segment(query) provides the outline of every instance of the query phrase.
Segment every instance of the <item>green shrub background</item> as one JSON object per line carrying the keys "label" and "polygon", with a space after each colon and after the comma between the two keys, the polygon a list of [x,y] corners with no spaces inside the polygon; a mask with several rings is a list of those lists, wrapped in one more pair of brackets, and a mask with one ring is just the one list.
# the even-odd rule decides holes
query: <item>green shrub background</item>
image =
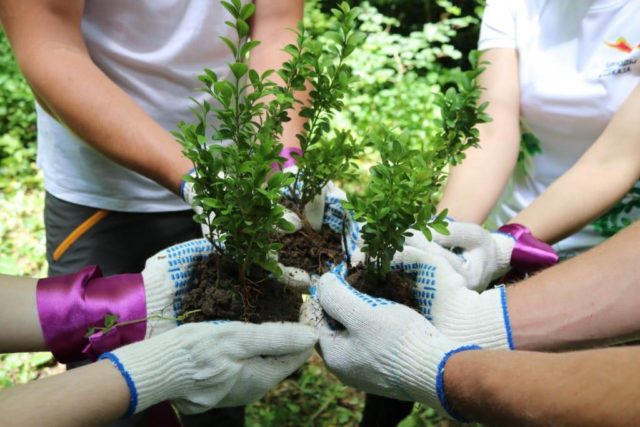
{"label": "green shrub background", "polygon": [[[350,61],[356,75],[353,92],[345,101],[345,110],[335,118],[335,126],[352,129],[358,136],[370,135],[376,132],[376,125],[381,123],[407,133],[413,145],[427,144],[435,129],[432,119],[438,113],[433,103],[434,95],[447,87],[466,63],[467,54],[476,46],[482,2],[437,0],[424,1],[402,0],[349,1],[362,7],[359,26],[369,36],[362,49],[354,53]],[[15,62],[4,33],[0,33],[0,198],[0,273],[42,276],[46,274],[44,231],[42,216],[44,195],[41,176],[35,165],[36,143],[36,129],[33,97]],[[340,384],[324,368],[318,359],[314,359],[299,374],[296,380],[283,383],[260,402],[250,406],[247,416],[248,426],[330,426],[357,425],[363,403],[362,394]],[[0,388],[31,380],[56,369],[49,353],[0,355]],[[331,18],[330,10],[339,0],[307,0],[305,18],[307,27],[320,34],[329,25]],[[413,414],[403,422],[402,427],[416,426],[445,425],[430,409],[417,407]]]}

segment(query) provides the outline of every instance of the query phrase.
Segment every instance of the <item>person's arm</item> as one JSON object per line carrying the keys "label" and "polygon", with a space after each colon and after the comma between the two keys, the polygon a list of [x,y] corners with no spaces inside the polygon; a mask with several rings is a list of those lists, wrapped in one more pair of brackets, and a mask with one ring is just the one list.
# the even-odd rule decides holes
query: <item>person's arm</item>
{"label": "person's arm", "polygon": [[508,309],[515,347],[519,349],[534,350],[575,348],[619,341],[640,336],[640,294],[637,289],[640,284],[640,265],[637,260],[638,246],[640,239],[640,221],[599,246],[581,255],[542,272],[514,286],[507,287]]}
{"label": "person's arm", "polygon": [[[261,44],[252,51],[250,57],[250,67],[260,72],[270,69],[279,69],[283,63],[290,59],[289,55],[282,50],[289,44],[296,44],[297,37],[295,32],[298,21],[303,19],[304,0],[254,0],[256,10],[251,23],[251,38],[261,41]],[[301,132],[305,120],[296,113],[300,110],[298,105],[295,112],[289,114],[291,121],[283,123],[282,143],[286,147],[301,147],[295,135]],[[297,94],[297,98],[301,101],[307,100],[306,93]],[[279,79],[278,75],[274,75],[275,79]]]}
{"label": "person's arm", "polygon": [[499,198],[516,164],[519,151],[520,133],[519,121],[520,111],[519,105],[520,95],[518,72],[518,58],[516,49],[497,48],[484,51],[479,62],[487,62],[485,72],[479,76],[479,85],[485,89],[480,102],[489,102],[487,112],[492,118],[491,122],[479,125],[480,137],[479,147],[469,149],[466,153],[466,159],[459,165],[452,168],[444,192],[443,197],[439,204],[439,210],[448,209],[449,215],[457,221],[482,224]]}
{"label": "person's arm", "polygon": [[130,393],[124,378],[109,361],[103,360],[96,363],[30,383],[9,388],[0,392],[0,411],[3,420],[2,425],[9,427],[35,426],[62,427],[79,427],[103,425],[117,420],[126,413],[130,400]]}
{"label": "person's arm", "polygon": [[553,425],[570,426],[602,425],[613,426],[628,426],[640,424],[640,386],[640,347],[623,348],[556,354],[496,351],[471,351],[454,354],[445,366],[444,380],[447,399],[454,412],[469,420],[499,426]]}
{"label": "person's arm", "polygon": [[2,0],[0,4],[0,19],[14,50],[18,63],[41,105],[86,142],[116,162],[148,177],[177,193],[181,184],[183,174],[192,168],[191,162],[182,155],[181,147],[170,134],[157,123],[128,95],[105,75],[91,60],[81,32],[81,22],[85,0]]}
{"label": "person's arm", "polygon": [[637,113],[640,108],[640,84],[635,89],[626,100],[598,139],[570,170],[557,180],[539,197],[530,205],[510,221],[527,226],[537,238],[553,243],[574,233],[604,213],[631,189],[640,176],[640,151],[637,146],[640,141],[640,122],[637,118]]}
{"label": "person's arm", "polygon": [[[625,341],[640,337],[640,294],[637,290],[640,280],[640,265],[637,261],[638,245],[640,241],[640,221],[602,244],[577,257],[543,271],[517,284],[488,290],[481,293],[467,289],[468,281],[455,267],[456,261],[444,259],[435,252],[423,252],[423,260],[417,264],[418,276],[427,274],[430,280],[415,284],[425,297],[418,299],[422,309],[437,328],[446,335],[460,342],[477,344],[485,348],[529,350],[554,350],[573,349]],[[489,233],[478,225],[474,234]],[[459,264],[469,264],[466,260],[460,259]],[[432,274],[429,266],[437,266]]]}
{"label": "person's arm", "polygon": [[46,346],[39,319],[36,301],[36,293],[37,279],[16,277],[4,275],[0,275],[0,301],[3,305],[0,309],[0,353],[5,353],[27,351],[47,351]]}

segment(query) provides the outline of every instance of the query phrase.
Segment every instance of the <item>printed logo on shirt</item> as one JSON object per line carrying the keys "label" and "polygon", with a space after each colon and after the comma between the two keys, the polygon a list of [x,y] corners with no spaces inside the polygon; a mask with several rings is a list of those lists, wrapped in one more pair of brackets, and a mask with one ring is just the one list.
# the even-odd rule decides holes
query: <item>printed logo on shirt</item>
{"label": "printed logo on shirt", "polygon": [[616,50],[620,53],[625,54],[626,58],[620,60],[610,61],[605,64],[603,71],[599,74],[599,78],[601,78],[629,73],[635,65],[639,63],[638,54],[634,57],[630,57],[635,50],[640,51],[640,44],[634,47],[625,37],[620,37],[614,42],[605,42],[605,45],[612,49]]}
{"label": "printed logo on shirt", "polygon": [[[605,42],[605,44],[611,48],[618,50],[624,53],[631,53],[634,49],[634,47],[629,43],[625,37],[619,37],[616,41],[612,43],[610,42]],[[637,46],[640,48],[640,45]]]}

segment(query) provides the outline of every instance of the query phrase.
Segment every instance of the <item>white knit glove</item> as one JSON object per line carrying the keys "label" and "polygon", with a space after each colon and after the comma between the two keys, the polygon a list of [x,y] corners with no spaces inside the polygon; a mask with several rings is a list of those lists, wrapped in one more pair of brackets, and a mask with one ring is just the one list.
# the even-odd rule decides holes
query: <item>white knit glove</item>
{"label": "white knit glove", "polygon": [[[317,195],[313,200],[304,206],[304,214],[310,225],[314,230],[319,231],[323,224],[338,226],[342,226],[342,216],[345,212],[340,203],[346,199],[346,193],[335,185],[333,182],[329,182],[322,190],[321,194]],[[302,228],[302,220],[295,213],[290,210],[286,210],[284,216],[287,221],[294,225],[296,232]],[[296,166],[292,166],[284,169],[284,172],[288,172],[296,175],[298,170]],[[290,189],[284,190],[284,197],[291,197]],[[298,182],[298,187],[302,187],[302,183]],[[332,210],[329,208],[339,209],[339,211]]]}
{"label": "white knit glove", "polygon": [[108,359],[115,365],[125,379],[130,391],[130,405],[127,415],[137,413],[157,403],[170,399],[181,414],[193,414],[203,412],[214,407],[241,406],[257,400],[269,390],[296,370],[308,359],[317,340],[317,331],[309,326],[293,323],[265,323],[260,325],[238,322],[204,323],[184,325],[146,341],[139,342],[102,355],[99,359]]}
{"label": "white knit glove", "polygon": [[484,290],[492,281],[501,277],[509,271],[512,252],[515,244],[514,238],[500,233],[490,233],[479,225],[455,222],[450,222],[448,226],[449,232],[448,236],[435,232],[433,233],[433,242],[430,242],[420,233],[413,232],[413,236],[407,238],[405,245],[417,248],[428,252],[432,252],[434,242],[446,249],[461,249],[462,251],[457,259],[448,259],[455,270],[464,277],[469,288],[479,291]]}
{"label": "white knit glove", "polygon": [[195,266],[202,261],[212,252],[213,248],[210,242],[203,238],[189,241],[170,247],[158,253],[147,260],[142,274],[145,290],[147,314],[147,329],[145,335],[145,339],[177,327],[176,319],[182,312],[182,301],[192,273]]}
{"label": "white knit glove", "polygon": [[403,251],[396,254],[392,264],[392,269],[401,270],[410,275],[415,274],[415,295],[423,315],[445,335],[459,342],[477,344],[484,348],[501,349],[512,349],[513,345],[507,307],[506,293],[503,286],[480,293],[466,288],[466,279],[453,268],[450,261],[434,253],[424,252],[411,247],[406,247]]}
{"label": "white knit glove", "polygon": [[[318,302],[328,317],[321,320],[319,344],[327,367],[344,383],[373,394],[409,401],[422,402],[442,413],[452,415],[446,402],[442,377],[448,357],[458,352],[480,347],[459,344],[443,335],[419,314],[405,306],[361,293],[352,288],[339,276],[333,273],[326,273],[320,280],[317,290]],[[341,324],[337,325],[331,319]]]}
{"label": "white knit glove", "polygon": [[[180,190],[180,195],[185,201],[194,211],[198,215],[202,214],[203,210],[202,207],[194,204],[195,199],[196,195],[193,183],[191,182],[183,181]],[[205,223],[201,223],[201,228],[203,236],[208,236],[210,231],[209,226]],[[212,212],[209,218],[209,222],[212,222],[215,216]],[[195,169],[188,174],[191,175],[195,174]]]}

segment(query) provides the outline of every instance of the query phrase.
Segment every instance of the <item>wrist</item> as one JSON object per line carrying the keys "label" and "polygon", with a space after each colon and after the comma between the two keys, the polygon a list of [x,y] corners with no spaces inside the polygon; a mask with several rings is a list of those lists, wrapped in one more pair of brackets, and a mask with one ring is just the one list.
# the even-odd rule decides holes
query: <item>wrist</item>
{"label": "wrist", "polygon": [[[47,346],[58,360],[62,362],[78,361],[87,358],[94,359],[98,354],[144,338],[146,312],[144,286],[141,274],[126,274],[103,277],[98,266],[90,266],[74,274],[38,280],[36,296],[39,318]],[[105,327],[105,319],[107,315],[115,316],[119,324],[127,322],[127,325],[112,327],[107,333],[97,332],[88,337],[86,335],[90,328]]]}
{"label": "wrist", "polygon": [[111,362],[118,370],[124,379],[129,390],[130,399],[126,417],[140,412],[156,404],[182,395],[189,387],[189,379],[194,377],[195,370],[187,352],[181,346],[179,339],[172,342],[166,342],[162,340],[152,339],[124,347],[117,350],[100,355],[99,359]]}
{"label": "wrist", "polygon": [[444,334],[454,340],[463,343],[472,343],[488,349],[513,349],[514,347],[507,302],[506,290],[503,285],[480,293],[462,288],[456,290],[441,301],[437,301],[433,309],[433,324]]}
{"label": "wrist", "polygon": [[476,394],[474,391],[478,388],[477,383],[478,370],[474,363],[478,355],[485,352],[466,352],[462,351],[451,355],[446,363],[443,377],[444,399],[451,411],[459,417],[462,417],[468,421],[473,421],[473,416],[472,411],[469,411],[466,404],[470,400],[478,400],[482,393]]}
{"label": "wrist", "polygon": [[444,378],[450,358],[457,354],[473,350],[480,350],[479,346],[472,344],[462,345],[443,336],[430,337],[425,334],[416,335],[409,333],[401,341],[401,347],[402,351],[398,351],[395,356],[392,378],[396,378],[398,382],[397,388],[405,396],[399,395],[405,399],[421,402],[454,419],[461,420],[447,400],[447,389]]}
{"label": "wrist", "polygon": [[193,202],[195,194],[193,187],[193,183],[190,181],[190,177],[195,176],[196,172],[196,168],[191,168],[187,173],[183,175],[181,183],[179,189],[179,196],[186,202],[191,206]]}
{"label": "wrist", "polygon": [[504,225],[497,230],[497,233],[512,238],[514,243],[510,256],[509,263],[514,271],[518,273],[531,273],[558,263],[558,256],[555,251],[550,245],[535,237],[528,228],[520,224],[511,223]]}

